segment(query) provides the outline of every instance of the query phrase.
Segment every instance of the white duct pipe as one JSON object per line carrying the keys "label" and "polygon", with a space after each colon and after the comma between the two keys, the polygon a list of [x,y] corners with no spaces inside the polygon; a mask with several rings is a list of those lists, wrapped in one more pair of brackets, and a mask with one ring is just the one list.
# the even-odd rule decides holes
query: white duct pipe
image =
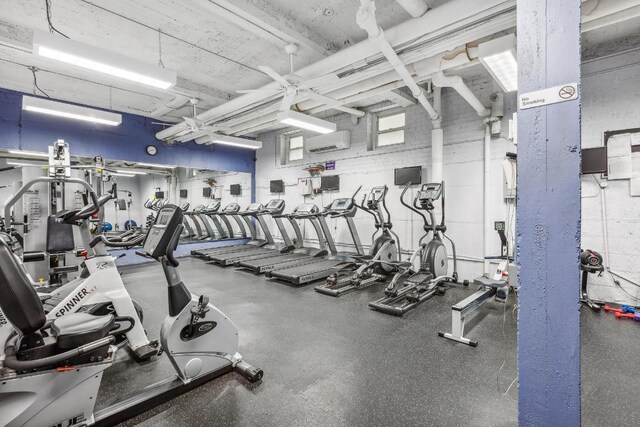
{"label": "white duct pipe", "polygon": [[186,105],[189,101],[189,97],[182,95],[176,95],[175,97],[161,106],[157,108],[149,114],[151,115],[149,116],[158,118],[178,109],[179,109]]}
{"label": "white duct pipe", "polygon": [[406,10],[413,18],[417,18],[423,16],[429,9],[428,5],[422,0],[396,0],[398,4]]}
{"label": "white duct pipe", "polygon": [[583,18],[583,23],[581,27],[581,32],[586,32],[607,26],[616,24],[620,22],[640,16],[640,5],[636,5],[636,6],[621,10],[602,16],[593,19],[591,16]]}
{"label": "white duct pipe", "polygon": [[375,2],[371,0],[361,0],[361,5],[356,16],[356,20],[359,26],[368,33],[369,39],[374,42],[408,87],[413,95],[427,112],[435,129],[441,126],[440,116],[426,98],[424,91],[413,79],[412,75],[407,69],[385,36],[384,32],[378,25],[375,16]]}
{"label": "white duct pipe", "polygon": [[[483,167],[483,257],[488,256],[490,250],[489,245],[488,231],[490,227],[490,203],[489,196],[491,192],[490,187],[490,181],[491,141],[491,124],[489,120],[485,120],[484,150]],[[489,273],[489,261],[484,258],[484,272],[485,274]]]}
{"label": "white duct pipe", "polygon": [[[457,68],[477,62],[478,52],[477,47],[467,47],[463,45],[450,50],[405,66],[410,72],[417,75],[414,79],[416,83],[430,79],[434,73],[451,68]],[[398,73],[393,70],[336,90],[328,94],[328,95],[344,104],[359,101],[388,91],[406,86],[403,80],[398,80]],[[248,116],[244,116],[233,124],[232,134],[237,136],[268,129],[277,124],[276,115],[267,113],[277,111],[277,104],[271,107],[263,109],[259,113]],[[310,100],[295,104],[298,109],[309,114],[316,114],[331,109],[329,106]]]}
{"label": "white duct pipe", "polygon": [[[431,132],[431,182],[442,182],[443,178],[443,152],[444,138],[443,129],[441,128],[433,128]],[[440,115],[442,110],[441,93],[441,87],[434,87],[434,107]]]}
{"label": "white duct pipe", "polygon": [[[418,76],[413,78],[416,83],[431,78],[431,75],[441,70],[460,67],[468,64],[474,61],[478,57],[477,48],[472,48],[466,49],[465,46],[459,46],[451,51],[440,53],[434,56],[406,65],[407,70],[412,74]],[[329,93],[327,95],[345,104],[367,98],[367,91],[371,91],[370,97],[380,93],[378,89],[387,86],[389,91],[395,89],[406,86],[402,81],[398,81],[398,76],[397,71],[393,70],[364,80],[360,82]],[[326,106],[310,101],[306,101],[301,103],[297,104],[301,110],[311,114],[327,110]]]}
{"label": "white duct pipe", "polygon": [[460,76],[445,76],[443,72],[439,71],[433,75],[432,80],[433,84],[440,87],[451,87],[463,97],[477,113],[481,117],[488,117],[491,113],[490,109],[486,108],[468,87]]}
{"label": "white duct pipe", "polygon": [[[430,31],[430,36],[435,37],[451,30],[498,15],[502,12],[511,13],[515,6],[515,0],[485,0],[481,2],[474,0],[458,0],[448,2],[419,18],[410,20],[386,31],[386,38],[391,45],[395,46],[408,43],[424,35],[427,27]],[[306,79],[330,73],[375,55],[379,50],[373,42],[367,39],[295,72]],[[243,95],[202,113],[198,115],[197,120],[207,123],[218,119],[222,116],[233,113],[238,113],[256,103],[264,101],[267,97],[258,92]],[[161,131],[156,134],[156,138],[163,140],[172,138],[178,133],[189,129],[188,125],[183,122]],[[273,81],[262,88],[279,88],[278,84]]]}

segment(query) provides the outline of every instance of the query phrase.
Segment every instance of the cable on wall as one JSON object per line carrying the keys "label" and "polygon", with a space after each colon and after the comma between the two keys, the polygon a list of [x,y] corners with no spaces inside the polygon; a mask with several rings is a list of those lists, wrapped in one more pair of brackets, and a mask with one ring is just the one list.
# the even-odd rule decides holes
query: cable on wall
{"label": "cable on wall", "polygon": [[30,67],[26,67],[32,72],[33,78],[33,94],[37,96],[37,91],[41,92],[46,98],[51,99],[51,98],[44,90],[39,87],[37,80],[37,74],[36,74],[39,69],[35,67],[32,66],[28,66]]}
{"label": "cable on wall", "polygon": [[52,20],[51,4],[51,0],[45,0],[46,16],[48,24],[49,29],[51,33],[56,33],[66,38],[70,38],[68,36],[60,31],[53,25]]}

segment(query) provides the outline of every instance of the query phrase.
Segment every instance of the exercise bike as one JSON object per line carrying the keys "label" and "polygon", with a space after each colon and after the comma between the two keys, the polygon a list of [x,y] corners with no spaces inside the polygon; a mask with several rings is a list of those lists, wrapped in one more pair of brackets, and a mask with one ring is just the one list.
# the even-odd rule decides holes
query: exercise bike
{"label": "exercise bike", "polygon": [[356,203],[355,198],[361,187],[356,192],[352,197],[353,205],[373,216],[376,229],[372,236],[372,245],[368,255],[350,255],[356,262],[348,263],[328,277],[325,284],[318,285],[314,288],[317,292],[336,297],[352,291],[363,289],[377,282],[383,281],[391,273],[397,271],[397,266],[396,262],[400,262],[399,237],[392,230],[391,216],[385,202],[388,189],[386,185],[373,188],[369,194],[364,196],[361,204]]}
{"label": "exercise bike", "polygon": [[165,205],[159,212],[146,237],[142,254],[160,262],[164,270],[168,286],[169,313],[162,325],[160,336],[162,349],[175,369],[176,377],[145,388],[141,392],[96,413],[94,409],[103,373],[115,360],[117,348],[113,345],[116,333],[133,320],[110,315],[97,317],[86,313],[76,313],[52,320],[48,320],[25,268],[4,242],[0,240],[0,307],[17,332],[3,342],[5,358],[0,374],[0,425],[12,427],[53,425],[58,426],[112,425],[134,416],[234,369],[250,382],[262,380],[263,372],[244,361],[238,351],[238,330],[230,319],[209,302],[207,296],[193,296],[180,278],[174,252],[183,229],[181,209],[173,205]]}
{"label": "exercise bike", "polygon": [[[85,252],[85,258],[82,264],[82,271],[79,277],[61,286],[53,288],[40,286],[37,282],[33,284],[49,321],[79,312],[97,315],[104,315],[114,313],[134,320],[132,326],[118,336],[118,344],[128,344],[138,362],[146,360],[157,353],[157,343],[148,340],[142,324],[142,308],[130,298],[115,264],[115,259],[107,252],[107,246],[117,248],[127,248],[142,243],[144,235],[124,239],[120,237],[109,239],[101,235],[93,238],[90,231],[90,220],[117,193],[113,191],[98,198],[90,185],[82,179],[60,176],[38,177],[26,183],[5,205],[5,215],[10,212],[11,207],[35,184],[44,182],[48,183],[59,182],[82,185],[88,193],[91,203],[81,208],[61,211],[55,215],[56,222],[79,226]],[[0,342],[6,341],[14,332],[14,328],[9,322],[0,322]],[[0,357],[5,353],[0,347]]]}
{"label": "exercise bike", "polygon": [[[386,314],[401,316],[413,309],[434,295],[442,295],[445,291],[445,283],[458,283],[457,262],[455,243],[446,235],[444,183],[435,183],[423,184],[413,201],[413,205],[407,204],[404,200],[404,196],[411,184],[410,182],[405,186],[400,199],[402,204],[422,217],[424,223],[423,227],[425,234],[421,237],[418,247],[408,261],[395,263],[399,270],[385,290],[385,296],[368,304],[370,308]],[[449,241],[452,249],[453,261],[453,274],[448,275],[448,261],[447,250],[442,237]],[[436,223],[434,202],[442,197],[442,214],[440,224]],[[416,272],[413,267],[415,260],[419,260],[419,268]],[[431,240],[425,243],[424,240],[431,234]],[[421,211],[426,211],[429,217],[425,216]],[[468,280],[463,283],[468,285]]]}

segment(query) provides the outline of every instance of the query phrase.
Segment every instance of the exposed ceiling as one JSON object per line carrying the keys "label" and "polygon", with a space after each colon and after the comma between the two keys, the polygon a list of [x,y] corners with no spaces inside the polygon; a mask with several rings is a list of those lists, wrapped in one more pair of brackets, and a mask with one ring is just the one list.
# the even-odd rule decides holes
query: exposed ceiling
{"label": "exposed ceiling", "polygon": [[[267,65],[282,73],[288,72],[288,58],[283,49],[288,40],[296,40],[300,48],[294,62],[295,68],[301,68],[348,45],[362,40],[367,36],[354,22],[358,1],[324,0],[237,0],[231,1],[188,0],[138,0],[134,2],[127,0],[51,0],[51,18],[54,26],[72,39],[91,45],[100,46],[129,57],[156,65],[161,57],[164,67],[177,72],[179,79],[178,89],[186,95],[199,98],[198,110],[210,108],[236,96],[235,90],[257,88],[271,81],[257,66]],[[0,40],[0,86],[24,92],[33,92],[33,76],[26,66],[37,66],[38,85],[53,98],[175,121],[191,113],[190,107],[168,112],[162,108],[175,98],[173,94],[134,85],[37,57],[31,53],[2,45]],[[29,28],[48,31],[45,0],[4,0],[0,15],[0,37],[7,34],[20,35],[22,29],[25,45],[30,44]],[[386,1],[379,4],[380,23],[384,27],[393,26],[411,17],[394,1]],[[280,32],[270,36],[249,23],[247,19]],[[187,98],[181,98],[176,103],[184,103]]]}
{"label": "exposed ceiling", "polygon": [[[0,10],[0,87],[30,93],[34,90],[33,74],[29,67],[37,67],[37,84],[52,98],[156,118],[161,121],[180,122],[184,116],[192,116],[189,98],[198,98],[198,113],[238,97],[237,90],[259,88],[273,81],[256,67],[266,65],[283,74],[288,72],[288,59],[283,47],[292,41],[299,45],[299,51],[294,60],[294,68],[300,69],[366,38],[366,33],[357,25],[355,17],[359,4],[359,0],[135,0],[51,0],[51,21],[56,28],[74,40],[100,47],[152,64],[160,64],[178,73],[178,85],[170,91],[162,91],[133,84],[35,56],[31,51],[32,30],[48,31],[46,0],[3,0]],[[586,57],[601,56],[611,52],[638,47],[640,40],[640,17],[587,32],[583,38],[583,50]],[[377,16],[379,25],[386,30],[408,20],[410,16],[395,0],[377,1]],[[381,93],[348,105],[361,107],[388,100],[402,105],[410,96],[397,88],[395,92]],[[454,0],[427,0],[428,5],[434,9]]]}

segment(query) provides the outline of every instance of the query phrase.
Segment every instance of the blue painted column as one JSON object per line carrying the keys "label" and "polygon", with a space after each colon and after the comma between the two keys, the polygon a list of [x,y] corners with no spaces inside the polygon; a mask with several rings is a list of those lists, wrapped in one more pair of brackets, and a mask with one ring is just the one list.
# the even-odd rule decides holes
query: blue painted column
{"label": "blue painted column", "polygon": [[[517,236],[520,286],[518,328],[519,424],[523,426],[580,426],[580,328],[579,271],[580,221],[580,97],[576,100],[518,111],[518,179]],[[580,81],[580,0],[563,0],[545,1],[517,0],[518,36],[519,94]]]}

